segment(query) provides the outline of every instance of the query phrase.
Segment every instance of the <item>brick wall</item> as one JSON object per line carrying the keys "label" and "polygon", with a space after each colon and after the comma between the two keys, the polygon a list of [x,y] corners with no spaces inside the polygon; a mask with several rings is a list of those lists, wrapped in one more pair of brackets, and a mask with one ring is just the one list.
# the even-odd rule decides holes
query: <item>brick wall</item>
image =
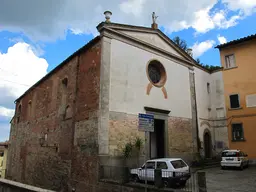
{"label": "brick wall", "polygon": [[177,157],[182,158],[188,162],[192,162],[191,161],[193,157],[193,151],[197,149],[193,149],[192,125],[192,119],[183,118],[177,117],[169,117],[168,120],[168,131],[169,151],[170,157]]}
{"label": "brick wall", "polygon": [[126,144],[130,142],[134,142],[136,138],[137,137],[141,138],[144,142],[145,138],[145,133],[143,132],[139,132],[138,129],[138,116],[136,115],[127,114],[123,113],[115,112],[110,112],[109,129],[109,155],[112,156],[121,156],[124,148]]}
{"label": "brick wall", "polygon": [[[126,143],[135,141],[136,137],[140,137],[144,143],[145,137],[145,132],[138,132],[138,116],[124,113],[110,112],[109,129],[109,155],[117,157],[122,155],[123,150]],[[193,152],[192,121],[191,119],[175,117],[169,117],[167,121],[168,125],[168,145],[168,150],[169,157],[180,157],[190,162],[192,160]]]}
{"label": "brick wall", "polygon": [[[88,51],[84,54],[82,54],[79,60],[79,64],[77,82],[77,87],[76,114],[74,128],[74,133],[73,148],[72,157],[71,180],[71,185],[75,186],[81,182],[95,183],[96,184],[98,176],[97,177],[98,171],[98,112],[99,108],[100,76],[101,52],[101,45],[102,44],[98,43]],[[77,191],[82,190],[77,187]]]}
{"label": "brick wall", "polygon": [[[34,89],[30,91],[16,103],[16,117],[12,125],[10,137],[10,149],[7,173],[7,177],[20,182],[55,190],[59,190],[66,187],[71,175],[71,168],[73,169],[72,174],[75,178],[80,179],[77,174],[88,174],[88,170],[91,162],[95,162],[95,157],[97,149],[97,141],[94,141],[95,145],[92,148],[93,153],[81,153],[80,146],[77,145],[77,139],[81,137],[79,132],[74,139],[75,127],[86,124],[86,121],[97,120],[97,116],[99,92],[99,79],[100,57],[100,43],[96,43],[93,47],[83,51],[81,51],[58,70],[37,85]],[[96,129],[90,125],[82,137],[96,140],[97,131],[91,134],[90,129]],[[21,111],[19,123],[17,121],[17,110],[21,103]],[[47,139],[41,147],[39,140],[42,137]],[[88,144],[85,138],[84,141],[84,145]]]}

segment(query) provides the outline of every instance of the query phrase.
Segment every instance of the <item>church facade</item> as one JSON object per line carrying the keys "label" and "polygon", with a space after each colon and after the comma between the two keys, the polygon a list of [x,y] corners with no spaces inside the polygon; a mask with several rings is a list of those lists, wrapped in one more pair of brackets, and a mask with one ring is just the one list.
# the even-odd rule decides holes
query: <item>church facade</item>
{"label": "church facade", "polygon": [[[16,100],[16,112],[11,124],[10,147],[7,168],[7,177],[22,182],[51,189],[58,190],[64,186],[68,188],[76,186],[77,190],[87,185],[97,183],[99,165],[114,166],[120,166],[123,162],[122,158],[125,146],[139,138],[143,141],[143,152],[139,155],[145,159],[167,157],[181,157],[190,163],[198,152],[202,151],[202,155],[211,158],[228,145],[227,132],[225,122],[225,108],[223,94],[222,71],[216,71],[211,73],[196,63],[190,55],[182,50],[157,28],[156,22],[150,28],[104,22],[97,26],[100,35],[91,41],[68,58]],[[154,116],[154,132],[143,132],[138,130],[139,122],[138,114],[150,114]],[[129,162],[127,166],[132,166],[133,162]]]}

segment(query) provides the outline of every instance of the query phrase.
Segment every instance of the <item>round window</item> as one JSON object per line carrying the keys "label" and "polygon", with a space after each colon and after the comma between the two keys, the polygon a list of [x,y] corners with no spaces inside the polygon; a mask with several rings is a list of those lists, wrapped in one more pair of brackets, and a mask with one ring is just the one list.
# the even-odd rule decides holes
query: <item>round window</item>
{"label": "round window", "polygon": [[161,78],[161,74],[160,69],[156,66],[151,64],[151,65],[148,66],[148,71],[149,77],[154,84],[159,82]]}
{"label": "round window", "polygon": [[166,74],[165,70],[163,66],[159,61],[155,60],[151,61],[150,61],[147,67],[147,73],[148,77],[152,84],[158,87],[162,87],[165,84],[166,80]]}

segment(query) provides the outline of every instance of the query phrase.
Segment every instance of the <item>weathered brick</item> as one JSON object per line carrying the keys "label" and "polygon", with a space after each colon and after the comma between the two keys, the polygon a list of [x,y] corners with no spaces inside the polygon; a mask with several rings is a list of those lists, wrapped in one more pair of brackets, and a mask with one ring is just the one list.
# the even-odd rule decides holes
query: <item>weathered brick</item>
{"label": "weathered brick", "polygon": [[[111,156],[122,156],[122,151],[124,147],[128,142],[133,141],[138,137],[145,141],[145,132],[138,132],[138,119],[137,115],[126,114],[124,113],[110,112],[109,129],[109,148]],[[192,130],[192,120],[190,119],[175,117],[168,117],[168,153],[170,157],[184,157],[185,159],[190,161],[192,156],[193,151]]]}
{"label": "weathered brick", "polygon": [[[83,50],[74,56],[67,63],[43,80],[21,98],[16,104],[16,114],[11,128],[10,139],[10,147],[9,160],[7,169],[7,177],[14,180],[33,185],[56,190],[65,189],[69,188],[68,183],[72,180],[83,180],[87,179],[90,181],[97,177],[91,177],[91,174],[96,174],[98,149],[97,144],[97,123],[99,103],[100,58],[100,42],[97,42],[87,50]],[[39,138],[44,137],[47,133],[47,141],[40,147]],[[17,117],[18,107],[21,103],[21,110],[20,119],[17,123]],[[77,140],[83,138],[83,145],[77,145]],[[86,151],[82,148],[87,145]],[[76,128],[80,129],[80,131],[76,132]],[[67,87],[62,83],[67,83]]]}

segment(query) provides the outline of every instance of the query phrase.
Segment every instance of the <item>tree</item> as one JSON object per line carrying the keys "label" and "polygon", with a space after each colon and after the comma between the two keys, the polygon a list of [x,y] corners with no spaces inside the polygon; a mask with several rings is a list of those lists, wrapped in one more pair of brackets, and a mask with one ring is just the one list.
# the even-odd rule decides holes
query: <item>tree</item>
{"label": "tree", "polygon": [[[173,42],[177,45],[182,49],[187,52],[187,48],[188,49],[186,41],[177,36],[173,38]],[[207,65],[206,63],[206,65],[202,63],[201,62],[199,58],[198,57],[195,61],[204,68],[208,70],[209,72],[213,72],[214,70],[221,69],[221,67],[217,66]]]}
{"label": "tree", "polygon": [[196,62],[201,65],[202,64],[199,58],[198,59],[197,57]]}
{"label": "tree", "polygon": [[186,41],[177,36],[173,38],[173,42],[177,45],[182,49],[185,51],[187,51],[187,45]]}

